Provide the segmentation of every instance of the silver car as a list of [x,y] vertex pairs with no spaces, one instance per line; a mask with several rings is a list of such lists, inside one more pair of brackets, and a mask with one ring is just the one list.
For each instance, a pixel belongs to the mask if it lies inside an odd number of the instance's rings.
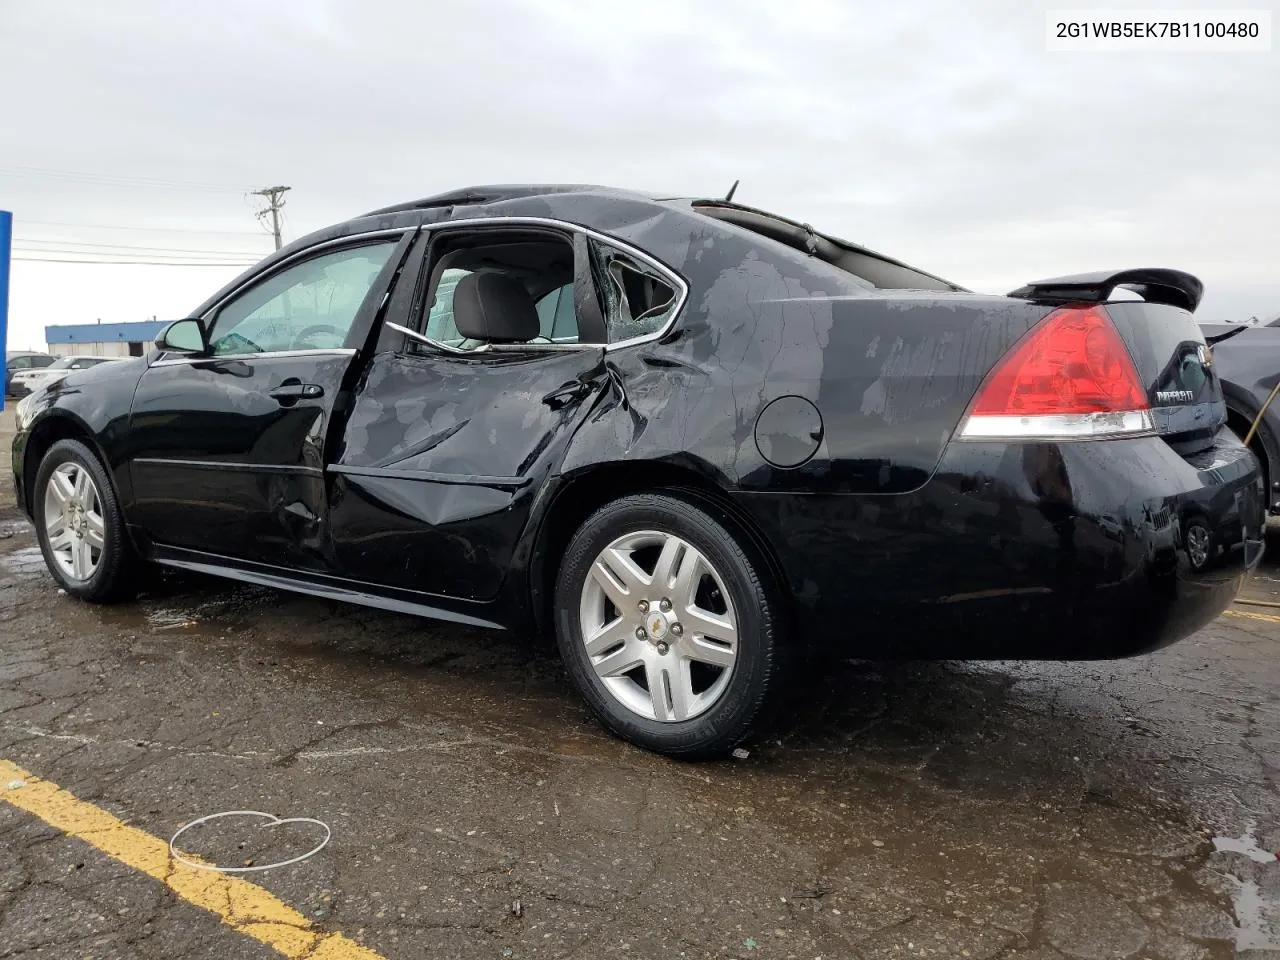
[[73,356],[56,359],[45,367],[30,367],[14,371],[9,389],[9,394],[21,397],[35,392],[39,389],[57,382],[76,370],[85,369],[102,363],[125,359],[121,357],[89,356]]

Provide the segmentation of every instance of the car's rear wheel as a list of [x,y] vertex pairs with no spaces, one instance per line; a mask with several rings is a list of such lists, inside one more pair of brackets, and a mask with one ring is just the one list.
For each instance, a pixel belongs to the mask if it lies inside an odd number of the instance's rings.
[[750,733],[782,681],[779,606],[765,567],[742,539],[706,510],[667,494],[643,494],[624,497],[594,512],[571,539],[559,572],[555,602],[556,637],[568,670],[580,692],[605,725],[628,741],[658,752],[690,758],[712,756],[728,751]]
[[47,565],[53,576],[69,594],[94,602],[108,602],[126,598],[135,591],[137,560],[125,528],[124,519],[109,477],[92,450],[76,440],[61,440],[51,447],[39,465],[32,499],[38,539]]

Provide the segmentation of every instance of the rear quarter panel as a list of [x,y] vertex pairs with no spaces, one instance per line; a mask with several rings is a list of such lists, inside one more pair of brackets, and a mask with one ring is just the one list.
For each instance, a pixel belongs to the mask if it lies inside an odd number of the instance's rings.
[[[733,490],[893,494],[915,489],[927,480],[986,371],[1049,309],[1022,301],[972,294],[877,290],[867,282],[783,244],[697,213],[686,202],[674,201],[661,206],[620,197],[565,193],[515,200],[482,208],[487,215],[539,216],[580,221],[641,248],[681,274],[689,284],[689,297],[672,333],[661,340],[609,352],[616,388],[579,430],[562,464],[569,476],[600,463],[634,460],[676,461]],[[761,424],[761,416],[776,400],[800,398],[773,409]]]
[[601,461],[655,459],[689,467],[726,488],[744,492],[905,493],[922,486],[933,472],[951,435],[989,368],[1044,314],[1044,309],[997,298],[958,295],[813,297],[759,263],[717,277],[675,336],[664,342],[641,345],[609,354],[618,389],[579,431],[562,467],[570,475]]

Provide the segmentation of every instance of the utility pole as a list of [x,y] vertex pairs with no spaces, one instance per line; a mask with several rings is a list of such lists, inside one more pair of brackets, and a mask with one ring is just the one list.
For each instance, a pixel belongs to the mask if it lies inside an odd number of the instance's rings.
[[264,209],[257,212],[256,217],[265,223],[265,218],[269,215],[271,219],[271,226],[276,250],[280,249],[282,245],[280,213],[284,205],[283,194],[291,189],[289,186],[274,186],[251,192],[255,195],[263,196],[268,202],[268,206]]

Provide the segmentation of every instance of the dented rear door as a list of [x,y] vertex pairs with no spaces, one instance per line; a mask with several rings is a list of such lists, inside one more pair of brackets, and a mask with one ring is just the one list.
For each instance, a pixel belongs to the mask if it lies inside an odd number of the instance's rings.
[[332,551],[339,573],[353,580],[461,599],[488,600],[498,594],[536,493],[563,456],[565,446],[599,396],[606,381],[603,349],[597,346],[557,348],[545,344],[470,353],[386,351],[375,356],[358,388],[347,424],[343,455],[330,467]]

